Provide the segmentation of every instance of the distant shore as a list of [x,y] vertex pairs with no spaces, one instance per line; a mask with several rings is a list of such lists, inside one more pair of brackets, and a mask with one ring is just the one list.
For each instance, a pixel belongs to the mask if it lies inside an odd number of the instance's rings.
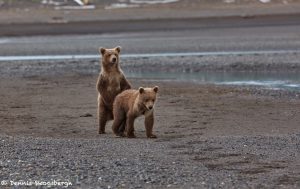
[[97,8],[89,10],[56,10],[53,6],[43,5],[38,2],[25,1],[11,2],[10,6],[7,3],[0,6],[0,25],[5,24],[49,24],[62,23],[85,22],[114,21],[127,20],[151,20],[162,19],[205,18],[239,17],[245,18],[258,17],[268,15],[279,15],[300,14],[300,3],[295,1],[290,1],[287,3],[283,3],[283,1],[279,1],[267,3],[262,3],[258,1],[241,1],[233,3],[226,3],[223,1],[187,0],[184,0],[173,3],[161,4],[138,4],[138,7],[128,8],[109,9],[105,7],[120,1],[100,1],[95,4]]

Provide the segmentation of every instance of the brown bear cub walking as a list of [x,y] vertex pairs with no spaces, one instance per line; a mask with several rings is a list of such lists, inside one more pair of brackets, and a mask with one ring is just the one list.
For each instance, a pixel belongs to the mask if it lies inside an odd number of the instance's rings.
[[126,127],[125,131],[128,138],[135,138],[134,129],[134,120],[141,115],[145,115],[145,122],[146,134],[148,138],[156,138],[156,136],[152,133],[154,121],[154,104],[156,100],[156,96],[158,91],[158,87],[156,86],[153,88],[144,88],[140,87],[139,90],[132,90],[134,89],[124,91],[116,97],[113,106],[113,112],[114,120],[112,128],[114,133],[118,136],[124,136],[124,132],[121,128],[123,127],[124,120],[126,120]]
[[[102,56],[101,71],[99,75],[96,87],[99,93],[98,96],[98,110],[99,130],[99,134],[105,133],[105,128],[106,122],[113,119],[113,113],[112,111],[113,107],[113,103],[116,96],[123,91],[131,88],[130,83],[126,79],[122,71],[119,66],[119,56],[121,48],[117,46],[116,48],[110,49],[100,48],[99,50]],[[125,121],[123,124],[125,125]]]

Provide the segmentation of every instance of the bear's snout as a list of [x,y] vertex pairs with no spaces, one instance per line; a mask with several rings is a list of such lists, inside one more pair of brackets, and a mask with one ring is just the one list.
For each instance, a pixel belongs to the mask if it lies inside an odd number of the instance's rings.
[[111,56],[110,54],[109,61],[110,63],[114,63],[113,64],[118,62],[118,58],[117,55],[113,54]]
[[149,106],[148,108],[150,111],[153,107],[154,106]]

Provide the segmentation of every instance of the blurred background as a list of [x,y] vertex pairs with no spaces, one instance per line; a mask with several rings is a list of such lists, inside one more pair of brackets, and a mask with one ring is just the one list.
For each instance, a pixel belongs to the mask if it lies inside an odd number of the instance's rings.
[[[168,79],[193,80],[202,82],[245,85],[259,85],[276,88],[300,89],[298,73],[300,69],[299,63],[300,37],[300,2],[296,0],[97,0],[0,0],[0,62],[7,64],[5,68],[18,63],[24,66],[34,62],[43,63],[44,67],[38,71],[45,70],[45,63],[54,62],[45,72],[51,73],[70,70],[82,73],[95,74],[99,72],[99,57],[98,50],[100,46],[111,48],[118,45],[122,45],[122,67],[130,77],[155,77]],[[59,62],[65,62],[64,69],[56,70],[50,70],[51,66],[59,64]],[[2,69],[1,75],[13,73]],[[21,74],[40,73],[27,71]],[[70,60],[78,64],[67,64]]]

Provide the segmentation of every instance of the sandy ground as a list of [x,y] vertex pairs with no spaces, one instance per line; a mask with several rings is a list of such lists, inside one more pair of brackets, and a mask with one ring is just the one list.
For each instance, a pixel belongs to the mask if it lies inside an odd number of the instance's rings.
[[[268,134],[266,135],[279,134],[291,134],[299,131],[300,114],[299,109],[300,101],[296,99],[292,100],[288,98],[276,99],[263,95],[255,95],[248,89],[243,90],[218,86],[202,85],[176,82],[139,80],[131,79],[135,87],[144,86],[152,86],[156,85],[160,86],[160,95],[156,109],[156,125],[155,129],[162,138],[169,135],[181,135],[187,137],[198,134],[208,136],[249,135]],[[96,104],[97,94],[94,87],[96,76],[85,76],[75,75],[66,77],[32,77],[20,79],[1,79],[1,101],[0,120],[2,133],[15,136],[29,136],[85,138],[98,137],[97,133]],[[136,122],[140,137],[144,137],[142,122]],[[110,126],[108,126],[109,136],[112,137]]]
[[[273,99],[269,97],[253,95],[249,90],[240,90],[232,88],[227,88],[219,86],[201,85],[177,82],[147,81],[136,81],[132,79],[133,83],[136,88],[140,86],[152,86],[156,85],[160,86],[160,97],[157,104],[156,111],[156,132],[163,137],[166,135],[174,135],[179,134],[186,137],[197,134],[208,136],[249,135],[268,134],[266,135],[279,134],[291,134],[299,131],[300,114],[299,109],[300,101],[287,99]],[[1,104],[0,119],[2,132],[9,135],[56,137],[69,137],[82,138],[100,137],[97,135],[96,104],[97,94],[94,87],[97,76],[84,76],[77,75],[66,77],[32,77],[20,79],[3,79],[0,81],[1,85]],[[142,122],[137,122],[138,131],[143,129]],[[91,114],[91,117],[86,117],[87,114]],[[111,131],[109,125],[107,131]],[[142,132],[139,136],[143,136]]]

